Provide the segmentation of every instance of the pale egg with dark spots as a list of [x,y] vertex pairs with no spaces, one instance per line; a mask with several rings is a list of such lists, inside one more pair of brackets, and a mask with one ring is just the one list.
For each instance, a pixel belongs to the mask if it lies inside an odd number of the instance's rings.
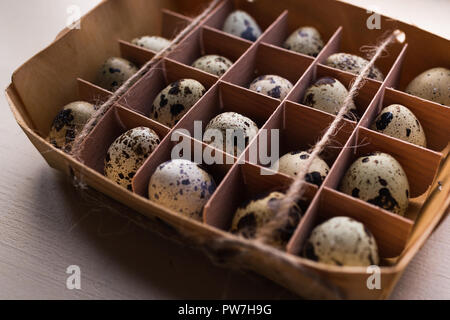
[[288,80],[282,77],[275,75],[264,75],[258,77],[250,84],[249,89],[256,92],[269,96],[276,99],[283,100],[288,94],[293,87],[293,84]]
[[133,44],[140,47],[151,50],[155,52],[159,52],[163,50],[169,46],[171,42],[171,41],[165,38],[158,36],[141,36],[143,37],[136,38],[132,40],[132,44]]
[[196,60],[192,65],[192,67],[196,68],[203,71],[220,77],[232,66],[233,62],[227,58],[222,56],[216,55],[205,55]]
[[[275,170],[277,167],[279,172],[288,175],[292,177],[296,177],[299,171],[303,168],[310,157],[310,153],[303,151],[298,151],[294,152],[291,152],[284,155],[275,163],[273,167]],[[308,171],[308,172],[305,176],[305,180],[310,183],[320,186],[323,182],[328,174],[330,169],[327,163],[320,157],[316,157],[313,161]]]
[[[337,53],[328,57],[325,63],[327,66],[335,68],[340,70],[349,72],[355,74],[359,74],[362,70],[369,62],[365,59],[359,56],[351,54],[345,53]],[[384,81],[384,76],[380,70],[375,66],[370,68],[369,75],[366,77],[380,81]]]
[[97,84],[101,87],[112,92],[116,91],[120,87],[131,77],[138,71],[138,68],[131,62],[122,58],[116,57],[112,57],[107,59],[100,69],[97,78]]
[[[337,79],[330,77],[322,77],[306,90],[303,101],[305,105],[337,116],[346,99],[349,93],[346,87]],[[346,116],[347,118],[356,119],[357,110],[353,98],[348,106],[349,110]]]
[[240,155],[248,145],[251,140],[258,134],[258,127],[256,123],[249,118],[240,114],[233,112],[225,112],[213,118],[206,127],[203,139],[204,142],[216,148],[236,156]]
[[176,81],[172,83],[160,92],[153,102],[150,112],[150,118],[163,124],[169,127],[173,127],[194,105],[204,94],[206,91],[205,87],[199,82],[193,79],[181,79],[183,80]]
[[158,166],[150,179],[148,190],[149,199],[154,202],[182,215],[196,220],[201,221],[203,208],[216,189],[216,184],[213,177],[204,169],[197,164],[188,160],[180,159],[175,159],[166,162]]
[[401,165],[395,158],[388,154],[380,152],[375,153],[358,158],[350,167],[345,174],[341,182],[340,189],[342,192],[399,215],[404,216],[409,204],[410,189],[408,179]]
[[71,152],[75,138],[82,130],[84,126],[95,112],[95,107],[90,103],[82,101],[76,101],[64,106],[54,119],[52,125],[48,138],[49,142],[56,147],[65,151],[66,152]]
[[[234,233],[249,239],[254,238],[258,231],[274,218],[280,207],[281,201],[285,198],[285,194],[276,191],[257,196],[244,202],[236,211],[232,220],[230,232]],[[296,203],[291,209],[289,213],[289,218],[287,224],[281,229],[275,230],[273,238],[269,241],[271,245],[282,248],[284,248],[294,232],[302,216],[302,210]]]
[[439,67],[430,69],[422,73],[412,80],[410,84],[406,87],[406,92],[424,99],[432,101],[443,105],[450,106],[450,69]]
[[319,54],[323,47],[324,43],[321,36],[319,32],[315,27],[306,26],[298,29],[293,32],[284,43],[284,48],[300,53],[311,56],[315,57]]
[[425,133],[419,121],[411,111],[403,105],[397,104],[392,104],[382,110],[370,128],[376,131],[387,135],[393,137],[424,147],[427,145]]
[[104,163],[104,172],[106,177],[125,188],[132,191],[132,180],[138,170],[151,153],[156,149],[160,142],[160,138],[154,130],[146,127],[137,127],[127,131],[120,136],[112,143],[107,152]]
[[311,260],[326,264],[340,266],[363,266],[378,265],[380,260],[376,240],[367,227],[362,223],[348,217],[341,216],[330,219],[314,228],[304,247],[303,256]]
[[255,19],[245,12],[241,10],[236,10],[229,15],[226,19],[223,27],[223,31],[241,38],[251,41],[256,41],[260,37],[262,33],[261,29]]

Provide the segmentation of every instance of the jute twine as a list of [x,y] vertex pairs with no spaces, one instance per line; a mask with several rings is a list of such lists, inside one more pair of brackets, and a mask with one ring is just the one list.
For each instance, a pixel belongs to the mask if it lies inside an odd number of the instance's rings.
[[368,64],[364,67],[353,81],[350,89],[338,113],[328,129],[315,145],[310,153],[310,156],[305,163],[303,167],[299,168],[298,174],[294,181],[289,188],[281,203],[280,208],[274,218],[257,232],[256,239],[265,242],[270,243],[275,231],[286,227],[289,221],[289,213],[291,208],[303,197],[305,190],[305,176],[309,170],[313,162],[324,150],[338,130],[340,124],[343,120],[345,116],[350,110],[354,98],[358,93],[359,89],[364,85],[367,76],[377,60],[386,50],[389,44],[401,38],[403,34],[400,30],[396,30],[379,43],[379,45],[373,48],[373,55]]
[[222,0],[213,0],[203,12],[199,15],[174,38],[166,48],[158,53],[150,60],[142,66],[140,70],[131,77],[109,97],[107,101],[101,105],[86,124],[80,133],[75,138],[71,153],[77,160],[81,160],[80,156],[83,149],[83,143],[97,124],[113,105],[138,81],[152,68],[152,66],[165,57],[176,48],[179,43],[184,37],[198,26],[213,10]]

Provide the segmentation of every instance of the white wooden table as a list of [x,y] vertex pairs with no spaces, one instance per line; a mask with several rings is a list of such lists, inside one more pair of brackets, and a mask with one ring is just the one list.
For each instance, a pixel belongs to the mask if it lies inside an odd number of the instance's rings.
[[[87,299],[106,299],[237,298],[284,298],[291,297],[288,293],[268,281],[255,276],[225,270],[214,266],[199,252],[184,248],[134,226],[105,209],[101,211],[82,195],[77,193],[66,178],[54,170],[50,169],[16,124],[4,98],[0,98],[0,123],[0,298]],[[10,76],[15,69],[35,53],[49,44],[64,25],[68,16],[66,10],[69,5],[78,5],[84,13],[100,0],[2,0],[0,4],[0,36],[2,43],[0,54],[0,87],[5,88],[10,81]],[[450,276],[448,269],[450,262],[450,219],[447,219],[426,244],[408,268],[391,297],[395,299],[450,299]],[[450,11],[450,0],[397,0],[361,1],[351,0],[362,6],[374,4],[384,13],[428,29],[450,39],[450,26],[446,17]],[[66,268],[70,265],[79,265],[82,273],[81,290],[67,290],[66,285]]]

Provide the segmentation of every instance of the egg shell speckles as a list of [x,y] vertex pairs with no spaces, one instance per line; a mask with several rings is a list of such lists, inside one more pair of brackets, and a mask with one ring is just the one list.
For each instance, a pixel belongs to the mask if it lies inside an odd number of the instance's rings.
[[376,152],[372,154],[358,158],[349,168],[341,182],[340,190],[347,194],[402,216],[404,215],[408,207],[409,197],[409,183],[406,175],[403,169],[396,159],[387,153]]
[[129,61],[122,58],[112,57],[105,61],[105,62],[100,69],[97,78],[97,84],[101,87],[112,92],[116,91],[119,87],[138,71],[138,69],[134,64]]
[[132,179],[145,160],[156,148],[160,142],[160,138],[155,131],[146,127],[138,127],[127,131],[116,139],[110,147],[105,158],[105,165],[104,170],[105,176],[128,190],[132,190]]
[[316,28],[307,26],[306,27],[302,27],[293,32],[284,43],[284,48],[300,53],[315,57],[319,54],[323,47],[324,43],[319,32]]
[[[231,153],[235,156],[237,156],[241,154],[248,145],[251,140],[258,134],[258,128],[257,124],[247,117],[234,112],[226,112],[221,114],[220,114],[211,120],[206,127],[203,139],[204,142],[216,148],[226,152]],[[243,137],[245,140],[245,144],[244,149],[235,141],[235,137]],[[235,135],[229,134],[227,135],[227,130],[233,130]]]
[[208,55],[201,57],[195,61],[192,65],[192,67],[199,69],[203,71],[220,77],[232,66],[233,62],[225,57],[217,55]]
[[274,98],[282,100],[285,98],[293,87],[292,83],[288,80],[279,76],[273,75],[265,75],[258,77],[250,84],[249,89],[256,92],[261,93]]
[[[355,74],[357,74],[370,62],[365,59],[361,57],[354,55],[346,53],[337,53],[328,57],[325,64],[328,66],[335,68]],[[384,77],[382,73],[376,66],[371,68],[369,73],[367,77],[373,79],[380,81],[384,81]]]
[[70,152],[72,148],[75,137],[80,133],[83,128],[95,111],[95,106],[87,102],[77,101],[64,106],[62,110],[58,114],[53,121],[48,139],[50,143],[56,147],[65,151],[66,152]]
[[212,176],[197,164],[187,160],[179,159],[175,159],[167,162],[160,165],[150,179],[149,186],[149,199],[167,208],[193,219],[200,221],[202,218],[202,213],[203,207],[216,189],[216,184]]
[[341,266],[360,266],[379,265],[378,247],[375,239],[371,232],[361,223],[348,217],[335,217],[316,227],[312,232],[306,243],[304,250],[304,256],[312,260],[327,264]]
[[[301,151],[294,152],[288,153],[281,157],[278,162],[278,171],[284,174],[288,175],[292,177],[296,177],[299,170],[303,167],[310,156],[309,152]],[[323,182],[328,174],[330,169],[327,163],[321,158],[317,157],[312,163],[308,173],[306,174],[305,179],[308,182],[320,186]]]
[[137,38],[132,40],[132,44],[133,44],[140,47],[151,50],[155,52],[159,52],[166,48],[170,45],[171,41],[165,38],[158,36],[143,36],[139,38]]
[[406,87],[406,92],[424,99],[428,100],[448,106],[450,106],[450,69],[444,68],[433,68],[422,73],[412,80],[410,84]]
[[[303,100],[303,104],[322,111],[335,115],[337,115],[345,100],[348,94],[348,91],[344,85],[337,79],[330,77],[322,77],[315,82],[312,86],[307,89]],[[350,105],[350,110],[346,117],[351,119],[355,119],[357,110],[353,100]]]
[[256,41],[260,37],[262,33],[261,29],[255,20],[249,14],[245,12],[240,10],[236,10],[229,15],[226,20],[223,27],[223,31],[225,32],[250,41]]
[[[260,195],[243,203],[236,211],[232,221],[230,232],[241,235],[246,238],[254,238],[258,229],[262,227],[273,219],[280,205],[281,201],[285,196],[283,193],[277,192],[271,192],[271,193]],[[302,212],[299,206],[294,205],[289,214],[289,221],[287,226],[281,230],[277,230],[271,244],[280,247],[284,247],[292,235],[302,216]]]
[[160,92],[154,101],[151,108],[149,117],[167,126],[172,127],[186,114],[189,110],[203,95],[206,91],[205,87],[198,81],[191,79],[183,79],[172,83]]
[[420,123],[413,113],[407,108],[398,104],[393,104],[383,109],[372,125],[371,129],[384,134],[424,147],[426,147],[426,137],[423,129]]

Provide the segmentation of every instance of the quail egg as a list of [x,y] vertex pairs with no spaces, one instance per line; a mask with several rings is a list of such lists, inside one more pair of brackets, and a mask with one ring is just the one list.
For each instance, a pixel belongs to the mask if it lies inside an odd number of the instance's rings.
[[[335,68],[355,74],[359,74],[364,67],[370,62],[365,59],[358,56],[346,53],[337,53],[328,57],[325,64],[331,67]],[[384,77],[382,73],[377,67],[373,66],[370,71],[367,77],[373,79],[380,81],[384,81]]]
[[[288,175],[292,177],[296,177],[299,170],[303,167],[310,156],[310,153],[303,151],[297,151],[288,153],[281,157],[278,162],[274,166],[276,169],[278,165],[278,171],[284,174]],[[310,183],[320,186],[323,182],[328,174],[330,170],[329,166],[324,160],[317,156],[312,163],[308,172],[305,176],[305,180]]]
[[317,56],[322,49],[324,45],[324,43],[319,32],[316,28],[307,26],[306,27],[302,27],[293,32],[284,43],[284,48],[300,53],[315,57]]
[[304,256],[309,259],[319,262],[331,265],[344,266],[362,266],[379,265],[378,247],[375,238],[365,225],[355,220],[348,217],[335,217],[315,227],[304,247]]
[[229,15],[226,20],[223,27],[223,31],[230,34],[237,36],[250,41],[255,41],[262,35],[261,29],[255,20],[249,14],[245,12],[240,10],[236,10]]
[[103,65],[100,69],[97,78],[97,84],[101,87],[112,92],[116,91],[124,83],[138,71],[138,68],[132,63],[122,58],[112,57],[105,61]]
[[399,215],[404,216],[408,206],[409,198],[409,183],[406,175],[402,167],[395,158],[388,154],[380,152],[375,153],[365,156],[359,158],[353,163],[345,174],[341,183],[340,190],[345,193]]
[[[278,192],[270,192],[256,197],[243,203],[236,211],[232,221],[230,232],[237,234],[249,239],[255,237],[257,230],[261,228],[274,218],[280,206],[282,199],[286,196],[282,193]],[[288,223],[284,228],[277,230],[271,242],[272,245],[279,247],[284,247],[294,232],[302,216],[302,211],[296,203],[291,209],[289,213],[289,219]]]
[[450,106],[450,69],[444,68],[433,68],[422,73],[412,80],[410,84],[407,86],[406,91],[408,93],[443,105]]
[[54,146],[67,152],[71,151],[75,137],[80,133],[84,126],[95,112],[95,106],[89,103],[82,101],[76,101],[64,106],[55,118],[52,124],[48,139],[50,143],[54,145]]
[[159,36],[143,36],[139,38],[137,38],[132,40],[132,44],[133,44],[140,47],[151,50],[155,52],[159,52],[163,50],[169,46],[171,42],[167,39]]
[[203,95],[206,91],[205,87],[198,81],[191,79],[182,79],[171,84],[161,91],[154,101],[150,111],[150,117],[155,120],[167,126],[172,127],[186,114],[189,110]]
[[188,160],[180,159],[175,159],[166,162],[158,166],[154,174],[151,176],[149,184],[149,199],[169,209],[179,213],[185,216],[199,221],[202,220],[202,213],[203,207],[216,189],[216,184],[212,176],[197,164]]
[[104,170],[105,176],[128,190],[132,190],[132,186],[131,183],[132,179],[145,160],[156,148],[160,142],[160,138],[154,130],[146,127],[139,127],[129,130],[120,136],[112,143],[107,152],[104,163]]
[[397,104],[393,104],[385,108],[384,108],[375,120],[371,127],[374,130],[387,135],[424,147],[426,147],[426,137],[423,129],[419,121],[411,111],[403,105]]
[[201,57],[195,61],[192,65],[193,67],[214,75],[220,77],[232,66],[233,62],[226,58],[222,56],[216,55],[208,55]]
[[277,99],[283,100],[288,94],[293,87],[293,84],[288,80],[279,76],[273,75],[265,75],[256,78],[250,85],[249,88],[250,90],[258,92]]
[[[306,105],[311,107],[334,115],[338,114],[340,109],[343,105],[345,100],[349,93],[345,86],[337,79],[330,77],[323,77],[318,80],[310,87],[306,91],[303,102]],[[357,111],[353,100],[352,99],[347,117],[352,119],[356,118]]]
[[240,155],[248,145],[251,140],[257,135],[258,129],[257,124],[250,119],[240,114],[233,112],[227,112],[220,114],[211,120],[206,127],[203,139],[204,142],[218,149],[231,153],[235,156]]

